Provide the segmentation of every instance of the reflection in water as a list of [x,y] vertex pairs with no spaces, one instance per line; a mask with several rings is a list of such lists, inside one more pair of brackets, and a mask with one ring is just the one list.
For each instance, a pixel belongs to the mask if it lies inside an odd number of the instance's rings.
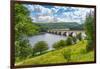
[[29,37],[29,41],[32,46],[35,46],[33,45],[39,41],[46,41],[48,43],[49,49],[52,49],[52,45],[56,42],[60,40],[65,40],[67,38],[65,36],[55,35],[56,34],[44,33],[46,34],[36,35],[38,36]]

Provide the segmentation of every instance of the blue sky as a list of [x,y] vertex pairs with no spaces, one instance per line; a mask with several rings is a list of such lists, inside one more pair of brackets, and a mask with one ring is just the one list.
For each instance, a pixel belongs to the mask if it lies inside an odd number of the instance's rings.
[[74,22],[83,23],[85,20],[86,14],[90,12],[91,10],[94,11],[94,9],[92,8],[87,8],[73,7],[61,6],[57,6],[43,5],[33,5],[25,4],[25,8],[26,6],[30,12],[30,17],[32,18],[33,22],[42,22],[40,23],[46,22],[50,23],[63,22]]

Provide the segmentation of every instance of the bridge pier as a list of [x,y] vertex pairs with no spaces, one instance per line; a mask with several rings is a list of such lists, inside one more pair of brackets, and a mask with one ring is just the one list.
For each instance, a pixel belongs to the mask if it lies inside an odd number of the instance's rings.
[[51,29],[53,30],[49,30],[46,32],[58,35],[67,36],[77,36],[77,34],[82,33],[82,35],[85,39],[86,36],[85,31],[81,30],[83,31],[78,30],[80,31],[76,30],[78,31],[74,30],[76,31],[71,30],[61,29]]
[[63,35],[66,36],[66,32],[64,32]]
[[61,32],[59,32],[59,35],[61,35]]

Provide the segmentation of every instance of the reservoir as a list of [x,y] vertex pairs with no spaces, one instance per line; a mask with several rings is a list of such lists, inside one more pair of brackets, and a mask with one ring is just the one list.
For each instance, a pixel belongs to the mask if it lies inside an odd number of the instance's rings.
[[32,46],[34,46],[36,42],[37,43],[39,41],[45,41],[48,45],[50,51],[52,49],[52,45],[56,42],[60,40],[66,40],[66,36],[57,35],[49,33],[46,33],[42,34],[34,36],[28,38],[31,45]]

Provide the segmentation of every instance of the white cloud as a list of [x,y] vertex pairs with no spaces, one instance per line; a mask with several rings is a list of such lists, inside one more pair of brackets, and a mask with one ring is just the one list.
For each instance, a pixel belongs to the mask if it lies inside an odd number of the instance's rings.
[[44,15],[49,14],[47,15],[52,14],[52,10],[48,8],[43,7],[45,6],[37,5],[28,5],[27,8],[32,12],[37,12],[41,14],[42,15],[43,14]]
[[54,17],[48,16],[40,16],[38,20],[40,21],[38,22],[44,22],[44,21],[48,22],[52,22],[53,18]]
[[38,22],[49,22],[53,23],[58,21],[58,19],[53,16],[39,16],[38,19],[35,20]]
[[[82,19],[83,22],[86,18],[86,16],[89,12],[90,14],[91,9],[93,11],[95,10],[92,8],[78,8],[78,11],[76,11],[73,13],[74,15],[73,19],[74,18],[79,18],[81,22]],[[80,18],[81,18],[81,19],[80,19]]]
[[[87,8],[73,7],[68,7],[62,6],[64,7],[56,6],[51,7],[53,8],[48,8],[44,6],[40,5],[28,5],[28,8],[31,12],[31,15],[30,15],[33,20],[33,21],[38,22],[79,22],[80,23],[85,20],[86,14],[90,12],[91,9],[92,11],[95,10],[91,8]],[[62,8],[64,12],[62,12],[58,14],[58,10],[59,12]],[[34,13],[35,11],[35,15],[33,14],[32,13]]]
[[52,10],[52,13],[57,13],[59,9],[54,8],[50,9]]
[[78,8],[80,7],[76,8],[72,7],[74,9],[78,9],[76,11],[72,12],[67,12],[63,13],[63,15],[66,19],[67,20],[80,23],[84,22],[84,21],[86,18],[87,13],[90,13],[91,9],[93,11],[95,9],[90,8],[92,9],[88,8]]

